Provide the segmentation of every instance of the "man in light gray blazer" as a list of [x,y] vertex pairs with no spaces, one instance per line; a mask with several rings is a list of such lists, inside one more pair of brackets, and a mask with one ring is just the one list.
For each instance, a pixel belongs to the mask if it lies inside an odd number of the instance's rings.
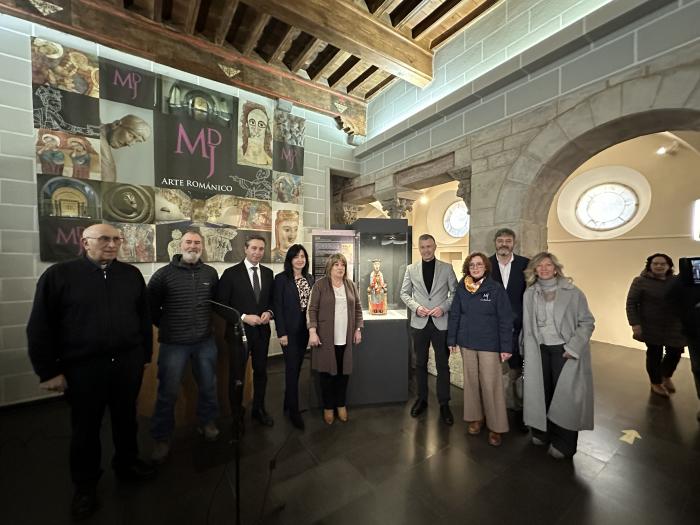
[[411,415],[416,418],[426,410],[428,390],[427,379],[427,367],[430,343],[433,346],[437,370],[437,395],[440,406],[440,417],[445,424],[452,426],[454,419],[449,407],[450,389],[449,350],[446,343],[447,333],[447,320],[457,283],[456,277],[452,266],[435,258],[436,240],[429,234],[424,234],[419,237],[419,249],[422,260],[407,267],[400,293],[401,299],[412,312],[410,327],[416,356],[417,399],[411,409]]

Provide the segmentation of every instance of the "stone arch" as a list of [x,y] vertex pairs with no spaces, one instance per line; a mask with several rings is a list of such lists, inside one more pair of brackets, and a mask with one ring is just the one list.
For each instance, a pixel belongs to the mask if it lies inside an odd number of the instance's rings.
[[[486,210],[492,217],[472,217],[481,227],[470,235],[475,249],[490,247],[492,233],[497,227],[508,226],[519,232],[522,253],[531,254],[546,248],[548,213],[556,192],[574,170],[592,156],[620,142],[644,135],[667,130],[700,130],[700,60],[695,59],[692,63],[674,67],[663,63],[650,63],[635,70],[581,89],[511,120],[510,134],[504,135],[504,141],[513,140],[527,132],[532,138],[523,144],[505,169],[493,210]],[[528,118],[538,124],[523,132],[516,123]]]

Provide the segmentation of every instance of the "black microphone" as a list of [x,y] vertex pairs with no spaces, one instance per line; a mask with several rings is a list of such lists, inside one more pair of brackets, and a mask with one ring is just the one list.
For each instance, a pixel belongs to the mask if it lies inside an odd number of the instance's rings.
[[242,319],[241,314],[238,310],[228,305],[209,299],[206,300],[201,303],[210,303],[219,307],[227,310],[231,312],[235,315],[235,319],[233,323],[237,328],[244,344],[248,343],[245,330]]

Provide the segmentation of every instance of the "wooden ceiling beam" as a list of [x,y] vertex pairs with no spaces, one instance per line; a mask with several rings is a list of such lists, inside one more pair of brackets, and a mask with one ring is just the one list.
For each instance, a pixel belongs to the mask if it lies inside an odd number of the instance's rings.
[[389,16],[393,26],[399,29],[412,22],[416,16],[418,16],[423,8],[433,0],[406,0],[391,12]]
[[257,13],[255,20],[251,25],[251,29],[240,52],[244,55],[250,55],[253,50],[256,46],[262,34],[264,29],[270,20],[271,15],[264,13]]
[[185,20],[184,27],[184,32],[190,35],[194,34],[197,23],[199,16],[202,0],[190,0],[187,13]]
[[319,40],[309,34],[302,33],[296,38],[301,39],[306,39],[299,50],[296,56],[292,57],[288,60],[286,55],[284,59],[284,63],[292,73],[296,73],[310,58],[315,51]]
[[287,0],[255,0],[255,9],[265,12],[284,22],[352,54],[419,87],[425,87],[432,79],[432,53],[356,6],[343,0],[306,0],[302,2],[291,2]]
[[368,91],[365,96],[365,100],[369,99],[378,92],[395,80],[395,76],[391,75],[379,83],[373,88]]
[[163,0],[151,0],[150,4],[151,10],[151,19],[157,22],[162,22],[163,16]]
[[472,0],[445,0],[423,20],[414,26],[412,30],[412,37],[415,39],[424,33],[429,31],[440,24],[455,12],[460,7],[468,3],[472,3]]
[[485,0],[484,2],[476,7],[465,16],[459,19],[459,21],[447,30],[432,40],[429,47],[432,49],[447,39],[470,23],[500,0]]
[[370,66],[360,75],[347,86],[346,90],[348,94],[352,93],[356,89],[372,76],[378,70],[377,66]]
[[340,51],[339,49],[329,43],[322,52],[321,51],[313,62],[309,66],[306,70],[311,80],[317,80],[327,75],[329,69],[333,61]]
[[267,62],[274,63],[279,63],[286,52],[289,48],[294,38],[294,30],[292,26],[287,25],[282,38],[270,56],[266,60]]
[[380,17],[388,12],[392,12],[403,0],[368,0],[366,3],[370,12],[376,17]]
[[357,97],[349,96],[261,62],[241,55],[230,48],[224,48],[204,39],[179,32],[128,11],[117,9],[99,0],[72,0],[72,17],[67,21],[42,16],[27,3],[27,7],[8,4],[8,0],[0,0],[0,12],[17,17],[155,62],[272,98],[283,98],[301,107],[336,118],[340,118],[351,134],[366,135],[366,103]]
[[224,9],[219,19],[213,42],[217,45],[221,45],[225,42],[233,20],[239,1],[237,0],[230,0],[224,5]]
[[329,87],[333,87],[339,83],[350,71],[352,68],[360,62],[360,58],[354,56],[350,56],[341,66],[328,77],[328,83]]

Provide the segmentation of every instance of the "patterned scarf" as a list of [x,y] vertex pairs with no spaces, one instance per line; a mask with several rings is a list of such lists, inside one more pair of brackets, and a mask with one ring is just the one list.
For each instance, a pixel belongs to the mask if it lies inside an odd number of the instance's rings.
[[483,282],[485,276],[484,276],[476,282],[471,276],[466,276],[464,279],[464,283],[465,287],[470,293],[474,294],[479,288]]

